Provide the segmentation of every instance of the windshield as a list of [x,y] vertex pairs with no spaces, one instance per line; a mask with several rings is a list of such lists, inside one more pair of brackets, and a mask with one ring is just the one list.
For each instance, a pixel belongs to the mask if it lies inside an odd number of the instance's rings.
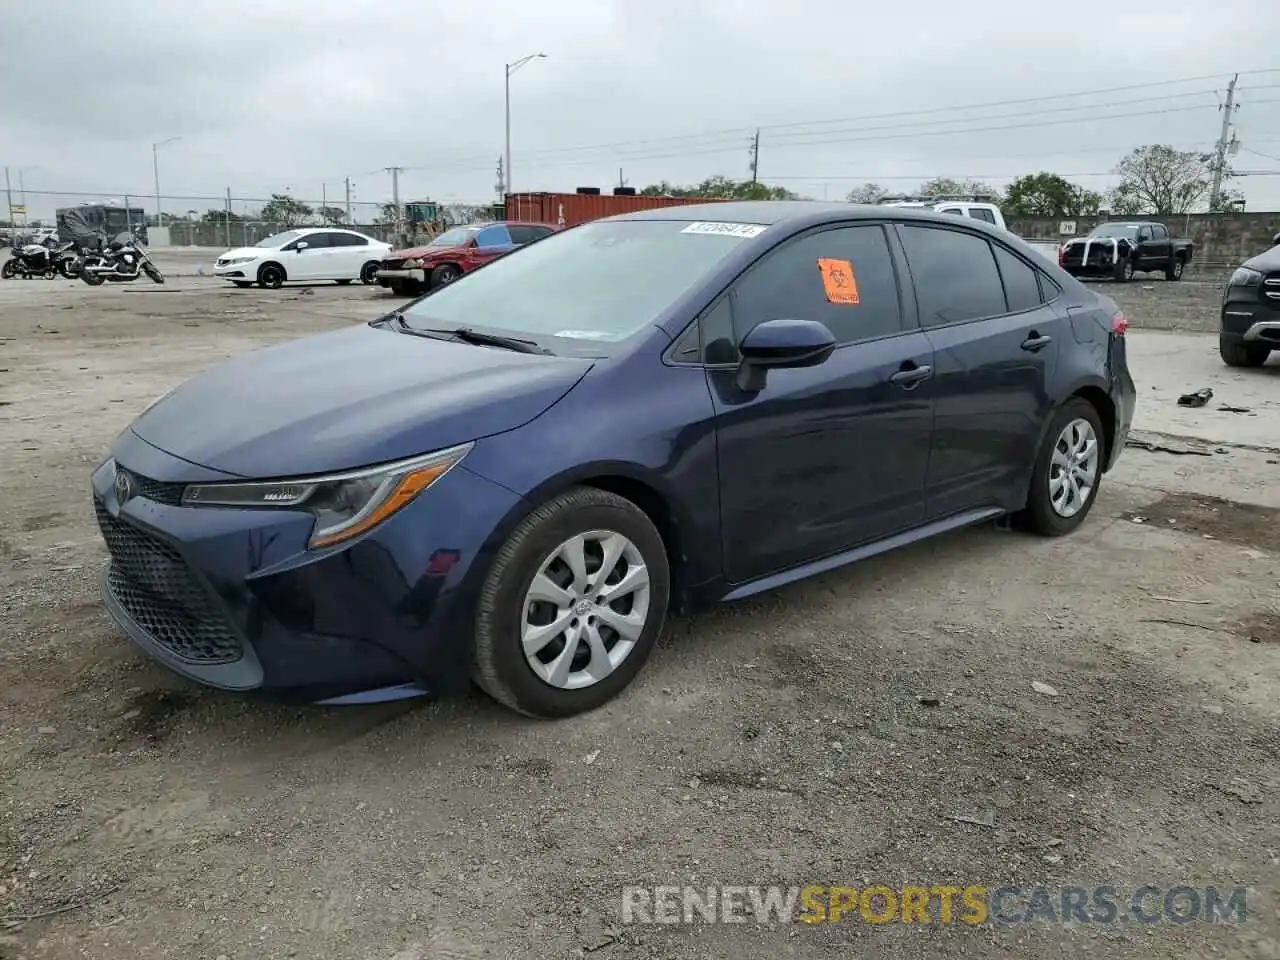
[[1139,228],[1137,224],[1119,223],[1106,223],[1094,228],[1087,236],[1094,238],[1135,239]]
[[292,241],[301,235],[301,231],[293,230],[269,236],[254,244],[255,247],[266,248],[273,248],[282,246]]
[[473,227],[458,227],[446,231],[429,242],[428,247],[456,247],[464,244],[480,229]]
[[551,236],[491,262],[482,269],[432,293],[403,312],[409,325],[421,329],[469,326],[560,340],[549,347],[555,351],[600,356],[600,344],[623,340],[649,324],[747,238],[763,232],[764,226],[654,220],[595,221]]

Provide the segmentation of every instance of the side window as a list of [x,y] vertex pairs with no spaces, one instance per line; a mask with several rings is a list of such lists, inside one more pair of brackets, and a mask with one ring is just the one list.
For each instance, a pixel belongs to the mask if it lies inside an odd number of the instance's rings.
[[476,234],[476,246],[481,248],[502,247],[513,245],[513,241],[506,225],[495,225],[481,230]]
[[958,216],[964,216],[964,212],[961,208],[955,207],[946,207],[940,208],[938,212]]
[[1154,224],[1152,227],[1153,239],[1160,240],[1168,239],[1169,236],[1167,228],[1162,224]]
[[724,364],[737,363],[739,359],[734,332],[732,311],[729,297],[723,297],[701,317],[699,324],[703,362],[707,364]]
[[1138,231],[1137,238],[1139,242],[1148,241],[1152,239],[1152,228],[1145,225],[1140,227]]
[[532,241],[534,239],[531,228],[523,226],[508,225],[508,231],[510,235],[512,243],[516,245],[522,245]]
[[308,249],[325,249],[330,246],[329,239],[329,234],[322,232],[315,232],[299,238],[299,242],[306,242]]
[[1014,313],[1036,308],[1042,303],[1039,281],[1035,269],[997,244],[992,245],[1004,285],[1008,312]]
[[972,208],[970,211],[970,216],[975,219],[981,220],[992,225],[996,225],[996,219],[993,212],[984,208]]
[[974,234],[949,229],[899,225],[899,231],[910,267],[919,307],[921,326],[932,327],[1004,314],[1006,310],[1004,291],[989,242]]
[[355,234],[334,232],[329,234],[333,246],[357,247],[362,246],[367,246],[368,242],[367,238]]
[[[884,230],[880,225],[859,225],[826,230],[789,241],[757,262],[739,281],[733,292],[733,328],[738,342],[756,324],[772,319],[795,318],[824,322],[840,344],[901,332],[902,324],[898,285]],[[830,302],[820,261],[833,261],[828,270],[851,270],[858,303]]]

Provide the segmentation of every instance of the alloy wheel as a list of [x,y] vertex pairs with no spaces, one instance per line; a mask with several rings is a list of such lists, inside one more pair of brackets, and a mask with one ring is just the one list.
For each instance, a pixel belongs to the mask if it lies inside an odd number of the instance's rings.
[[1099,444],[1094,428],[1086,419],[1079,418],[1069,422],[1059,435],[1052,452],[1048,479],[1050,502],[1054,512],[1065,519],[1075,516],[1087,503],[1096,485],[1099,468]]
[[639,549],[630,539],[614,531],[596,530],[574,536],[551,551],[540,564],[526,592],[522,610],[522,646],[527,663],[537,677],[552,687],[571,690],[592,686],[617,670],[635,648],[648,620],[651,603],[650,575]]

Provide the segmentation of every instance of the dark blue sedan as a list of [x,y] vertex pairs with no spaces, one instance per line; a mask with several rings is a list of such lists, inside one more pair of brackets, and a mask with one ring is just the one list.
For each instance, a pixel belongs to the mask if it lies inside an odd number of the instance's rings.
[[103,596],[114,621],[147,653],[184,676],[215,687],[337,703],[447,692],[472,679],[502,703],[531,715],[555,718],[594,708],[620,692],[642,667],[671,608],[742,598],[924,538],[1006,514],[1036,534],[1067,534],[1083,521],[1124,445],[1136,398],[1125,355],[1125,319],[1111,299],[1093,293],[1009,234],[974,221],[900,208],[804,203],[726,203],[648,211],[589,223],[536,242],[371,323],[259,350],[218,365],[155,402],[120,437],[92,477],[93,501],[110,556]]

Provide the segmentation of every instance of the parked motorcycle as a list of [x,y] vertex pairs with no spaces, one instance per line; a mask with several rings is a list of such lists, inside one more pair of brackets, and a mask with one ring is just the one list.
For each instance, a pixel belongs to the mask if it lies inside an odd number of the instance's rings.
[[97,286],[107,282],[130,282],[137,279],[144,273],[155,283],[162,284],[166,281],[163,274],[153,263],[142,244],[131,234],[123,233],[107,244],[98,244],[96,249],[85,249],[82,243],[82,254],[79,261],[79,278],[88,285]]
[[59,274],[69,279],[77,276],[78,255],[73,242],[61,243],[51,238],[42,243],[26,243],[14,248],[12,257],[0,269],[0,278],[9,279],[20,275],[27,279],[35,277],[53,278]]

